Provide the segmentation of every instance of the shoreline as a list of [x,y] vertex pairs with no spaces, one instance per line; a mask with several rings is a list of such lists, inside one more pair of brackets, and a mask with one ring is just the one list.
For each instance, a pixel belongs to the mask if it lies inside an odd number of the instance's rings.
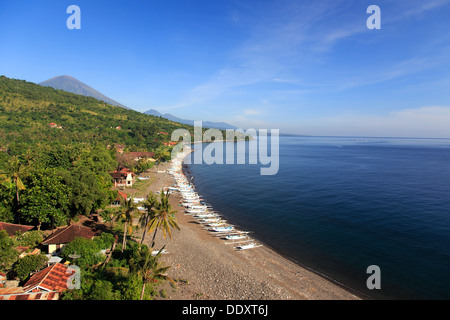
[[[181,195],[177,192],[170,195],[170,203],[177,212],[176,217],[181,230],[173,232],[173,240],[163,239],[161,235],[157,235],[155,248],[159,249],[163,244],[168,253],[161,257],[163,264],[171,266],[167,274],[173,279],[177,280],[177,285],[175,289],[166,283],[161,289],[166,292],[166,297],[157,299],[182,300],[196,300],[200,299],[211,300],[291,300],[356,300],[363,299],[360,294],[324,275],[320,274],[296,261],[277,252],[264,242],[262,247],[239,251],[234,249],[233,245],[226,245],[224,240],[219,237],[209,234],[192,216],[184,214],[184,207],[180,206]],[[163,164],[164,171],[159,168],[151,170],[157,177],[151,187],[154,192],[166,187],[174,185],[173,176],[167,172],[172,162]],[[255,237],[256,242],[262,242]],[[147,238],[144,243],[150,243]]]
[[[304,264],[285,254],[281,253],[275,249],[269,244],[259,238],[256,233],[256,237],[251,236],[258,242],[262,244],[269,249],[275,254],[311,272],[329,281],[347,291],[355,296],[359,299],[369,300],[373,298],[336,280],[331,277],[324,274]],[[189,165],[184,163],[185,156],[182,162],[182,174],[189,180],[190,184],[194,186],[194,190],[196,190],[195,184],[193,181],[194,177],[191,173]],[[241,226],[234,223],[231,218],[232,225],[236,225],[237,229],[242,230]],[[203,200],[207,203],[207,198]],[[248,231],[253,234],[252,230]],[[192,149],[191,153],[195,151]],[[224,216],[226,216],[226,212]]]

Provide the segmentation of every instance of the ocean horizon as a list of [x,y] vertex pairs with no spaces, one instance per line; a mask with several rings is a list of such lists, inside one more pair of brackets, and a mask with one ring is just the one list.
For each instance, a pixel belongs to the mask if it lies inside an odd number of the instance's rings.
[[[252,232],[252,236],[286,257],[330,279],[364,298],[383,299],[448,299],[450,295],[450,280],[447,275],[450,270],[450,164],[450,139],[428,138],[352,137],[322,137],[281,135],[279,147],[279,172],[272,176],[260,176],[261,164],[190,164],[189,169],[197,192],[225,218],[242,229]],[[381,289],[368,289],[366,283],[369,276],[366,269],[372,265],[379,266],[381,273]],[[245,155],[248,160],[249,142],[213,142],[228,148],[235,148],[235,157],[244,157],[238,154],[238,144],[246,144]]]

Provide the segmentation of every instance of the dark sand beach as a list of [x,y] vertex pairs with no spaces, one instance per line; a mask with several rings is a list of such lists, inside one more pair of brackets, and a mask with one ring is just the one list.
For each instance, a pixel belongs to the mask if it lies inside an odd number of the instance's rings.
[[[360,298],[337,284],[301,266],[278,254],[266,246],[259,247],[249,250],[237,251],[233,245],[226,245],[225,241],[207,231],[190,216],[184,214],[183,209],[179,204],[181,197],[177,192],[170,196],[171,207],[177,210],[177,220],[181,230],[173,230],[173,240],[163,238],[159,233],[157,237],[155,249],[159,249],[164,245],[167,252],[161,258],[164,264],[172,266],[168,272],[168,276],[177,281],[177,286],[172,286],[167,283],[158,289],[165,291],[165,298],[157,299],[184,300],[265,300],[352,300]],[[136,190],[135,196],[143,197],[150,191],[155,192],[174,183],[172,176],[165,171],[170,167],[170,163],[164,163],[149,170],[145,175],[150,177],[144,189]],[[151,235],[147,235],[144,243],[150,244]],[[136,235],[137,240],[141,235],[140,230]]]

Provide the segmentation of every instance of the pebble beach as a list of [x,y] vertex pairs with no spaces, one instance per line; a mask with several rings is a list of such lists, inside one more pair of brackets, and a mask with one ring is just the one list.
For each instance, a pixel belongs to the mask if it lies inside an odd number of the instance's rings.
[[[265,245],[249,250],[236,250],[235,246],[229,244],[218,235],[209,232],[191,215],[185,214],[185,208],[179,204],[183,197],[177,192],[170,194],[170,203],[177,212],[176,217],[181,230],[173,230],[171,239],[162,237],[161,233],[157,234],[155,250],[164,247],[168,254],[163,254],[161,258],[162,264],[171,266],[167,275],[176,281],[176,286],[172,286],[168,283],[158,289],[165,291],[164,298],[160,297],[157,299],[178,300],[356,300],[360,298],[348,290],[330,280],[303,267],[280,255]],[[169,173],[174,164],[163,163],[148,170],[145,174],[151,181],[145,191],[148,195],[150,191],[156,192],[165,187],[174,186],[173,176]],[[151,237],[147,235],[144,243],[149,244]],[[140,239],[140,231],[135,237]]]

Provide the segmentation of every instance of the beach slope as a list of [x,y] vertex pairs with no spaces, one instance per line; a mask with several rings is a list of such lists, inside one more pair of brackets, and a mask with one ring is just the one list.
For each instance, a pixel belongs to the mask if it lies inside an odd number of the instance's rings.
[[[173,231],[173,239],[163,239],[161,235],[157,235],[155,250],[165,245],[165,250],[169,253],[162,255],[161,259],[165,265],[171,265],[167,275],[178,282],[175,289],[168,284],[161,288],[165,290],[165,299],[184,300],[206,299],[211,300],[334,300],[351,300],[360,298],[331,281],[300,266],[278,254],[266,246],[248,250],[237,251],[233,245],[226,245],[224,240],[212,235],[191,216],[184,214],[183,207],[179,206],[180,194],[175,193],[170,196],[170,202],[173,208],[177,210],[177,218],[181,231]],[[152,177],[152,183],[145,192],[157,191],[164,187],[173,185],[172,176],[166,172],[170,165],[166,163],[150,170],[147,174]],[[148,245],[151,237],[147,236],[145,241]]]

